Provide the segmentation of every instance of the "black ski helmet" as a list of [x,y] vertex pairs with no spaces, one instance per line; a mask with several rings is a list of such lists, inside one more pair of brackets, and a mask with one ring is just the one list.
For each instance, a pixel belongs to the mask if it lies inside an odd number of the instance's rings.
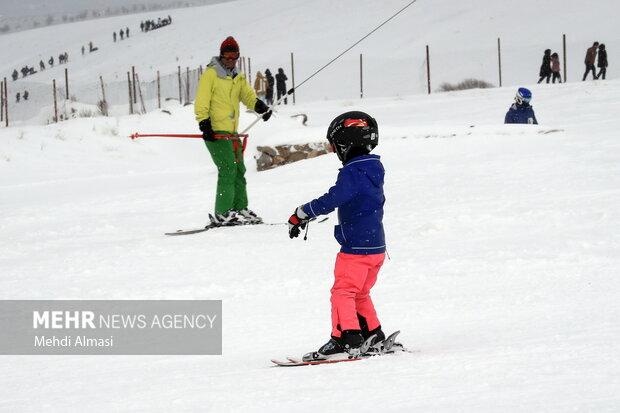
[[327,138],[340,160],[344,163],[353,155],[368,153],[378,145],[378,126],[376,120],[366,113],[358,111],[351,111],[342,114],[335,118],[330,124],[327,131]]

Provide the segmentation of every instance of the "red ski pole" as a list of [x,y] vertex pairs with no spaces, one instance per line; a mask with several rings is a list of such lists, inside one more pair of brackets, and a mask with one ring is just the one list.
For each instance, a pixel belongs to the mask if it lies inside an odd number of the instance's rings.
[[[233,147],[236,154],[238,144],[237,138],[243,138],[242,145],[242,151],[244,154],[247,144],[247,140],[249,135],[245,133],[239,134],[214,134],[215,139],[222,140],[229,140],[233,141]],[[132,140],[140,138],[147,137],[179,138],[203,138],[203,134],[144,134],[134,133],[129,136]],[[240,162],[237,158],[235,162]]]
[[[133,140],[140,138],[147,137],[153,137],[176,138],[201,138],[204,136],[201,134],[148,134],[133,133],[129,137]],[[247,139],[249,135],[247,134],[215,134],[214,136],[216,139],[233,140],[237,138],[242,138]]]

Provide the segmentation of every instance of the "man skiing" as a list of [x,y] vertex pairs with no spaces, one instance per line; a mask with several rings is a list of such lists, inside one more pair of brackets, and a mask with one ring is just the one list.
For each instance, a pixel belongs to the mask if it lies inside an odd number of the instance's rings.
[[237,72],[235,67],[239,56],[239,45],[233,37],[229,36],[221,43],[219,56],[214,56],[200,79],[195,99],[195,114],[207,148],[218,170],[218,177],[213,225],[234,225],[246,223],[258,223],[263,221],[248,206],[245,175],[246,170],[243,159],[243,150],[240,140],[218,139],[215,135],[237,134],[240,101],[248,108],[262,115],[263,120],[267,121],[272,113],[268,106],[259,99],[243,74]]
[[532,96],[531,91],[526,88],[519,88],[515,97],[515,103],[511,105],[505,117],[505,124],[538,124],[533,108],[530,104]]
[[332,327],[330,340],[316,352],[309,353],[302,357],[304,361],[326,360],[336,354],[346,353],[355,355],[366,339],[375,336],[371,344],[382,342],[385,338],[369,293],[376,281],[378,273],[383,263],[386,249],[382,222],[385,199],[383,191],[384,169],[379,156],[369,154],[378,143],[378,126],[376,120],[366,113],[354,111],[341,114],[332,121],[327,132],[327,138],[343,165],[338,175],[336,183],[326,194],[297,208],[288,221],[290,238],[297,237],[311,219],[329,213],[338,208],[339,225],[335,227],[334,234],[341,247],[336,259],[334,274],[335,281],[331,291]]

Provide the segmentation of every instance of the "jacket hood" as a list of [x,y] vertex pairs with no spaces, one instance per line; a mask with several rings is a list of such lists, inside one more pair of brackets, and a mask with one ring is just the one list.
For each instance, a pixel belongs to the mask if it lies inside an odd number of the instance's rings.
[[228,76],[234,77],[238,74],[237,73],[236,69],[229,70],[224,67],[221,63],[218,56],[214,56],[211,61],[208,65],[208,67],[213,67],[216,71],[218,77],[224,79]]

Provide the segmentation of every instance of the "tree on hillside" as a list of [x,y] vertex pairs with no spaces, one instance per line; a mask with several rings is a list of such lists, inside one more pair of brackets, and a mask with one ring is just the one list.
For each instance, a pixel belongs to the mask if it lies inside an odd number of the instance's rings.
[[51,25],[54,21],[54,17],[52,15],[48,15],[45,20],[45,25],[47,26]]
[[0,27],[0,32],[2,33],[6,33],[10,31],[10,26],[8,24],[4,24],[4,26]]

